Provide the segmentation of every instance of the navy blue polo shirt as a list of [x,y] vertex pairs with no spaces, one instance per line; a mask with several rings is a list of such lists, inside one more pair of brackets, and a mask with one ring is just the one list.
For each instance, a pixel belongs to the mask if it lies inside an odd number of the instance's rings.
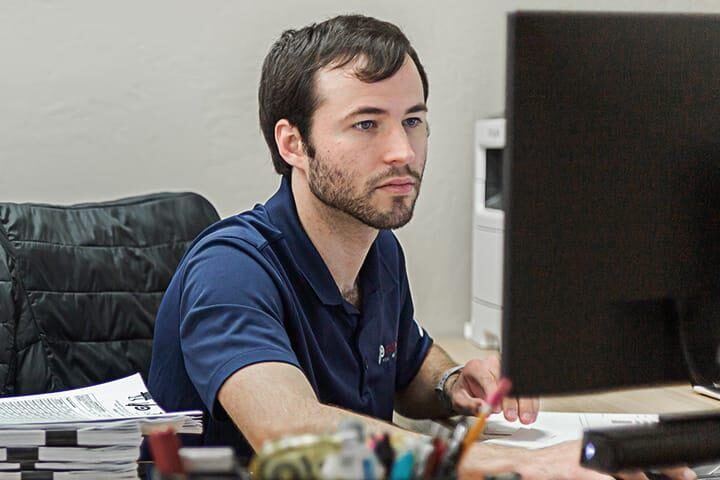
[[203,438],[185,436],[184,444],[233,445],[241,456],[249,456],[253,451],[216,400],[218,391],[229,376],[243,367],[262,362],[284,362],[298,367],[303,371],[320,401],[388,421],[392,418],[394,394],[407,386],[417,373],[432,343],[432,339],[415,321],[404,258],[400,245],[391,231],[380,231],[370,249],[359,275],[361,309],[344,300],[327,267],[299,222],[289,181],[283,177],[279,191],[263,205],[216,223],[201,234],[182,259],[161,303],[156,321],[148,389],[159,404],[168,411],[199,409],[205,411]]

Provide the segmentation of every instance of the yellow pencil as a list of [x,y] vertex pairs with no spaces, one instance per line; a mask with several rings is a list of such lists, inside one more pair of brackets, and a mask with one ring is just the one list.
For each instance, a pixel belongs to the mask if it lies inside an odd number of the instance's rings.
[[480,411],[474,424],[468,431],[463,440],[462,448],[463,455],[469,448],[479,437],[483,431],[488,417],[492,410],[498,406],[509,392],[511,388],[511,383],[508,379],[504,378],[499,381],[497,390],[489,397],[487,403],[482,405]]

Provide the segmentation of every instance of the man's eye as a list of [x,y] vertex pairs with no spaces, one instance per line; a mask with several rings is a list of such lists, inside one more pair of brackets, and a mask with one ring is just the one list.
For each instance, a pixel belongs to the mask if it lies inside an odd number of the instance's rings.
[[361,130],[368,130],[376,126],[375,122],[371,120],[367,120],[356,123],[352,126],[355,128]]
[[422,119],[415,117],[412,118],[404,119],[404,123],[407,127],[414,128],[418,126],[422,123]]

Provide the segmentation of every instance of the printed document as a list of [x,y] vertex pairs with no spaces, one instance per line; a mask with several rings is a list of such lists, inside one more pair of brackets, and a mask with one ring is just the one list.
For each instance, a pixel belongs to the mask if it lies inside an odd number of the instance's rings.
[[152,398],[139,373],[128,377],[92,386],[60,392],[4,398],[0,398],[0,428],[5,429],[36,424],[43,424],[91,422],[126,419],[139,420],[141,425],[169,422],[180,420],[182,425],[181,433],[198,433],[202,428],[200,418],[203,412],[197,411],[166,413]]

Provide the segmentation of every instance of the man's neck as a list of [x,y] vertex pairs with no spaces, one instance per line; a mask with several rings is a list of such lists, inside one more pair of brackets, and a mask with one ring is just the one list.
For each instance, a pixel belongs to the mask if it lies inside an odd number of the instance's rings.
[[357,280],[359,272],[370,248],[379,231],[363,224],[356,219],[342,212],[327,206],[316,198],[309,189],[306,179],[299,172],[293,172],[291,179],[292,190],[296,207],[300,221],[307,234],[328,268],[340,292],[358,292]]

